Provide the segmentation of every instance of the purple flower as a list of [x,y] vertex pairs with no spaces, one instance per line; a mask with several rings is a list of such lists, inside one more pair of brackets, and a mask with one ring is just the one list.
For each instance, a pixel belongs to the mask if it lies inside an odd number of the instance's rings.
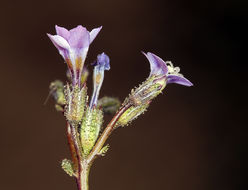
[[66,28],[60,27],[56,25],[55,27],[56,31],[56,35],[47,34],[59,52],[66,62],[70,71],[71,76],[73,85],[80,85],[80,81],[83,68],[84,64],[87,54],[89,46],[95,38],[100,31],[102,27],[96,28],[94,29],[90,32],[84,27],[80,25],[68,31]]
[[149,77],[156,76],[156,77],[161,76],[158,80],[162,83],[165,82],[164,86],[165,85],[171,83],[175,83],[180,84],[186,86],[191,86],[193,85],[188,79],[184,78],[182,74],[178,73],[180,72],[180,68],[178,67],[174,67],[172,63],[169,61],[164,61],[159,57],[152,53],[148,52],[147,54],[143,53],[146,56],[150,63],[150,69],[151,69]]
[[97,105],[98,98],[101,87],[103,82],[104,76],[104,71],[106,70],[110,70],[110,60],[108,56],[104,53],[97,55],[97,60],[93,63],[94,69],[93,79],[94,87],[93,93],[90,104],[90,108],[92,108]]

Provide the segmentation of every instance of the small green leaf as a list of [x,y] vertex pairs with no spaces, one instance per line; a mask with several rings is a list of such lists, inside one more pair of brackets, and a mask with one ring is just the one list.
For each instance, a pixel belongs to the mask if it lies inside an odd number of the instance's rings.
[[137,118],[139,116],[144,113],[147,109],[149,105],[149,103],[145,103],[147,104],[143,104],[139,106],[132,106],[124,112],[120,118],[119,119],[115,127],[121,126],[123,127],[127,125]]
[[71,160],[65,159],[64,159],[61,164],[63,170],[70,176],[75,176],[74,169],[73,168],[73,164]]
[[100,151],[98,155],[105,156],[105,155],[107,152],[110,146],[108,145],[110,144],[108,144],[104,146]]

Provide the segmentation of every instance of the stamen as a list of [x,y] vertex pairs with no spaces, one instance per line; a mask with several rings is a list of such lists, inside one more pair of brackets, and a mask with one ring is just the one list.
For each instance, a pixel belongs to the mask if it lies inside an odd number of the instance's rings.
[[168,70],[168,74],[177,75],[178,76],[182,76],[183,78],[183,75],[178,72],[180,72],[180,68],[178,67],[174,67],[171,61],[167,61],[164,63],[166,63]]
[[173,65],[171,61],[167,61],[164,63],[168,66],[173,67]]

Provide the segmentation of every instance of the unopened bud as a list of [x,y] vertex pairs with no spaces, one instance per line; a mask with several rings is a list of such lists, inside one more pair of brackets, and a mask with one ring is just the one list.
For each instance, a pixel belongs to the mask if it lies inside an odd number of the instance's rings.
[[91,108],[88,107],[83,118],[80,130],[81,143],[83,148],[83,151],[85,155],[88,155],[91,150],[93,147],[98,137],[103,121],[103,114],[101,110],[96,108],[91,109]]

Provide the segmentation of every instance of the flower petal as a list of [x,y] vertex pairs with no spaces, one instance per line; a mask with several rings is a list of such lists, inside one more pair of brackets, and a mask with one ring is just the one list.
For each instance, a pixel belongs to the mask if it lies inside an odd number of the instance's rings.
[[86,28],[81,26],[82,25],[80,25],[75,28],[72,29],[68,32],[70,32],[70,36],[68,40],[68,42],[72,48],[79,49],[84,48],[89,46],[90,38],[89,33]]
[[167,80],[168,85],[170,83],[175,83],[180,84],[186,86],[193,86],[193,84],[187,79],[182,76],[174,75],[168,75]]
[[150,74],[149,78],[152,75],[166,75],[168,73],[168,69],[166,63],[159,57],[154,54],[149,52],[146,54],[143,52],[142,52],[146,57],[149,60],[150,64]]
[[102,28],[102,26],[97,28],[96,28],[91,31],[90,34],[90,43],[92,43],[92,42],[96,37]]
[[55,27],[57,35],[61,36],[62,37],[68,41],[69,37],[70,37],[70,33],[66,28],[55,25]]
[[47,34],[50,39],[58,50],[60,51],[61,50],[65,50],[63,49],[69,50],[70,48],[70,46],[66,40],[62,37],[58,35],[55,35]]

